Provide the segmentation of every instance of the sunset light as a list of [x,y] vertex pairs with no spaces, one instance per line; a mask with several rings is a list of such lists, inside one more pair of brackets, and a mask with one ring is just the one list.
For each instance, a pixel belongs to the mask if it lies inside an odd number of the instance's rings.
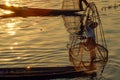
[[6,24],[8,29],[7,33],[10,35],[15,35],[16,33],[14,30],[15,23],[9,23],[7,24]]
[[120,29],[120,0],[0,0],[0,80],[120,80],[120,75],[119,77],[120,69]]
[[12,0],[6,0],[6,3],[4,3],[8,6],[10,6],[10,1]]
[[5,4],[8,6],[19,6],[20,0],[5,0]]
[[7,10],[6,10],[2,10],[0,11],[4,14],[10,14],[14,12]]

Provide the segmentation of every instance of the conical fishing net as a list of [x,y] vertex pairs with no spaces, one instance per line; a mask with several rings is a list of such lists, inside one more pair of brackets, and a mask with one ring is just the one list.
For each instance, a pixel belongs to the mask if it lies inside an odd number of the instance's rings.
[[[96,70],[97,65],[95,64],[100,63],[103,67],[103,63],[106,63],[108,59],[108,52],[106,43],[104,33],[103,28],[99,15],[96,5],[93,3],[89,3],[85,9],[82,14],[81,16],[63,16],[64,22],[68,32],[70,33],[69,43],[68,44],[69,56],[70,60],[73,64],[73,65],[76,70],[76,71],[89,70]],[[70,9],[80,9],[77,7],[70,4],[80,3],[79,2],[78,0],[72,1],[74,0],[69,0],[69,2],[68,4],[68,0],[64,0],[62,8],[67,10]],[[93,28],[95,25],[95,28],[93,30],[94,39],[88,40],[90,34],[87,33],[87,29],[89,29],[91,24],[92,24]],[[79,12],[75,14],[81,14],[80,12]],[[72,8],[70,7],[72,6]],[[97,27],[96,25],[97,23]]]

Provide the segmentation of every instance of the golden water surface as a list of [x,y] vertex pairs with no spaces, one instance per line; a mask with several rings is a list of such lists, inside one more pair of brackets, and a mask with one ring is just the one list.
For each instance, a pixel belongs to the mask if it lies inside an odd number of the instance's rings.
[[[69,39],[69,33],[67,32],[63,22],[63,20],[61,16],[57,16],[59,17],[32,17],[24,18],[20,17],[10,18],[6,18],[0,19],[0,68],[4,68],[13,67],[11,68],[18,67],[43,67],[50,66],[48,67],[59,66],[67,66],[72,64],[69,61],[68,55],[68,51],[66,47],[67,44]],[[120,56],[119,57],[120,49],[120,32],[120,8],[114,9],[109,9],[105,11],[102,11],[101,8],[104,7],[115,4],[115,0],[87,0],[89,1],[93,1],[96,3],[99,10],[104,29],[107,42],[109,50],[109,60],[104,72],[104,78],[101,80],[119,80],[120,78],[119,76],[120,72],[120,60],[119,62]],[[5,5],[25,6],[39,8],[61,9],[62,1],[63,0],[0,0],[0,3],[7,4]],[[0,15],[4,14],[8,14],[12,12],[8,11],[0,10]],[[119,4],[120,0],[116,0],[116,3]]]

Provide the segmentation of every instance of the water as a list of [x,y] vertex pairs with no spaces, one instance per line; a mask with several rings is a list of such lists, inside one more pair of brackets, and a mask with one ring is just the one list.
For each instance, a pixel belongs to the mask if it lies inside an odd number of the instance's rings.
[[[27,66],[34,67],[51,67],[56,66],[54,67],[61,66],[67,66],[72,64],[69,61],[68,55],[68,51],[66,47],[69,37],[69,33],[67,32],[65,27],[61,16],[57,16],[59,17],[33,17],[23,18],[19,17],[15,18],[11,18],[1,19],[0,22],[0,68],[8,68],[13,67],[11,68],[18,67],[29,67]],[[114,5],[115,1],[113,0],[90,0],[95,2],[96,3],[100,13],[101,19],[103,23],[105,34],[107,40],[109,51],[109,60],[106,67],[105,68],[102,79],[100,80],[119,80],[120,78],[119,76],[120,72],[120,63],[119,58],[120,58],[119,54],[120,46],[120,41],[119,39],[120,31],[119,27],[120,23],[120,15],[119,17],[120,12],[120,8],[114,9],[108,9],[105,11],[101,11],[101,8],[104,7],[111,5]],[[25,6],[41,8],[45,8],[60,9],[62,4],[62,0],[18,0],[17,4],[21,6]],[[73,78],[70,80],[87,80],[87,78]],[[6,3],[4,2],[8,0],[1,0],[0,3]],[[120,0],[116,0],[117,4],[120,4]],[[4,14],[2,12],[2,10],[0,14]],[[61,80],[62,79],[55,79],[57,80]],[[62,80],[67,80],[68,79],[64,79]],[[10,0],[13,1],[14,4],[14,0]]]

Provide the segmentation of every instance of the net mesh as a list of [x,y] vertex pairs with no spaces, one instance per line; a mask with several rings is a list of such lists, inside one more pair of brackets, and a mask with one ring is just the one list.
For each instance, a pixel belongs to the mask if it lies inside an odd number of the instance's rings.
[[62,9],[65,10],[79,10],[79,0],[63,0]]
[[[108,59],[108,52],[106,43],[103,29],[101,21],[99,15],[96,5],[92,2],[93,3],[89,3],[85,10],[82,14],[84,15],[80,16],[63,16],[64,22],[68,32],[70,33],[70,36],[68,46],[69,54],[69,58],[73,65],[76,71],[87,70],[96,70],[97,65],[95,64],[99,63],[102,65],[104,63],[106,63]],[[86,25],[87,26],[92,22],[96,22],[98,24],[96,28],[94,30],[95,40],[95,44],[91,43],[91,40],[88,44],[87,42],[88,40],[87,37],[88,39],[87,33],[87,29]],[[74,0],[64,0],[62,8],[67,10],[68,9],[78,9],[78,7],[73,6],[75,3],[77,1],[78,4],[80,2],[77,0],[75,0],[75,2],[72,1]],[[80,14],[79,11],[78,14]],[[73,5],[71,5],[72,3]],[[84,24],[84,28],[83,26]],[[102,64],[101,63],[101,62],[103,63]],[[83,33],[80,33],[81,32]]]

